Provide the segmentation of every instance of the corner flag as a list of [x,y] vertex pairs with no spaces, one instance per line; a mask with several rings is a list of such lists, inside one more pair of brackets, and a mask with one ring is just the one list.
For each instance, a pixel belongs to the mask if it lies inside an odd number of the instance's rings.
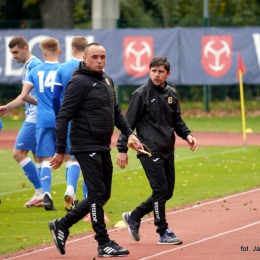
[[238,52],[238,61],[237,68],[238,76],[237,74],[239,80],[239,71],[242,71],[243,74],[247,72],[247,70],[244,64],[241,56],[241,52]]
[[244,99],[243,81],[243,77],[242,75],[247,72],[247,71],[242,59],[241,54],[242,53],[238,52],[238,59],[237,70],[237,74],[239,82],[240,92],[241,112],[242,120],[242,129],[243,133],[244,147],[246,147],[246,125],[245,116]]

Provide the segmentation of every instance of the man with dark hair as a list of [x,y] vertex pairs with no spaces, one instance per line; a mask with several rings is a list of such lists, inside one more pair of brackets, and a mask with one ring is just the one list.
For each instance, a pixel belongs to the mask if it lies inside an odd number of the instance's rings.
[[[165,207],[166,201],[172,197],[175,183],[174,153],[175,137],[175,133],[187,142],[190,146],[191,151],[196,150],[196,139],[192,136],[190,131],[181,117],[181,111],[176,90],[168,85],[166,81],[170,74],[170,64],[165,57],[158,56],[152,59],[149,64],[150,72],[150,77],[147,83],[142,86],[132,93],[129,106],[126,114],[126,118],[132,129],[136,131],[138,139],[149,148],[152,155],[151,157],[143,154],[136,154],[143,167],[152,189],[152,195],[131,212],[123,213],[122,217],[127,227],[131,237],[136,241],[140,240],[139,228],[141,223],[141,218],[152,211],[154,214],[154,225],[158,227],[156,231],[159,235],[159,239],[158,244],[179,244],[183,241],[176,236],[168,226],[166,219]],[[119,153],[117,157],[117,163],[123,170],[128,163],[127,149],[127,138],[121,133],[118,139],[117,146]]]
[[[39,205],[43,200],[43,192],[40,178],[39,173],[41,166],[39,159],[35,157],[36,151],[36,116],[37,106],[25,103],[22,99],[20,94],[17,98],[5,105],[0,107],[0,116],[4,115],[9,111],[20,106],[25,105],[25,110],[26,118],[22,125],[17,137],[13,151],[13,157],[22,168],[26,176],[33,185],[35,189],[35,192],[32,198],[23,205],[29,207]],[[29,72],[35,67],[42,63],[40,60],[31,54],[28,44],[24,37],[20,36],[15,36],[10,40],[9,45],[10,51],[14,59],[19,63],[23,63],[22,82],[23,86],[27,79]],[[38,172],[28,153],[31,150],[34,156],[35,160],[37,164]],[[36,97],[36,93],[33,89],[29,95]]]
[[62,105],[56,119],[57,150],[55,155],[51,162],[52,169],[56,169],[60,167],[63,161],[67,144],[66,144],[68,124],[71,120],[71,127],[70,138],[71,144],[70,153],[75,156],[80,165],[84,179],[88,189],[88,196],[83,200],[63,218],[54,220],[49,222],[49,226],[51,231],[57,248],[61,254],[65,254],[65,245],[69,232],[69,228],[80,220],[89,213],[90,213],[93,228],[96,234],[95,237],[98,243],[98,257],[124,256],[129,254],[128,250],[121,247],[109,238],[104,219],[104,212],[103,207],[110,197],[111,191],[113,168],[110,152],[111,139],[115,126],[122,131],[128,141],[139,141],[134,134],[122,113],[116,101],[114,86],[112,79],[103,71],[106,61],[106,51],[104,47],[97,43],[90,43],[85,49],[83,59],[79,64],[67,86]]

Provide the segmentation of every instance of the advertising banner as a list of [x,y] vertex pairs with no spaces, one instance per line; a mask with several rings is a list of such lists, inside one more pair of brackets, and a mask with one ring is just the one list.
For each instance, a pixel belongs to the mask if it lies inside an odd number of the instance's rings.
[[85,30],[81,29],[60,30],[50,29],[0,30],[0,84],[14,84],[21,83],[22,64],[18,64],[12,57],[8,45],[11,38],[18,35],[24,36],[28,42],[32,54],[44,61],[44,60],[39,44],[42,40],[48,37],[53,37],[59,40],[60,46],[62,50],[59,61],[62,63],[72,58],[71,47],[71,41],[74,36],[86,36],[89,42],[97,42],[103,45],[107,51],[107,61],[105,70],[112,78],[115,84],[122,85],[140,85],[144,84],[149,76],[149,61],[155,56],[163,56],[167,57],[171,64],[171,74],[168,80],[171,84],[178,85],[232,85],[238,83],[237,76],[237,64],[239,51],[247,72],[243,76],[244,82],[250,84],[260,84],[260,27],[217,28],[211,27],[206,28],[128,29]]

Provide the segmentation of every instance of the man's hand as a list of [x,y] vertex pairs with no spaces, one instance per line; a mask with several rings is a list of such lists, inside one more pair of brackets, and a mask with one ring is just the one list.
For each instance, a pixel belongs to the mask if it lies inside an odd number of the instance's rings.
[[128,165],[128,157],[127,153],[118,153],[116,162],[119,166],[121,169],[125,169],[125,166]]
[[5,114],[10,110],[8,106],[6,105],[2,106],[0,106],[0,116],[1,116]]
[[128,142],[134,141],[135,143],[136,141],[136,147],[140,150],[144,150],[144,149],[142,144],[137,137],[133,134],[131,134],[128,138]]
[[189,145],[190,145],[190,149],[191,151],[195,151],[195,150],[197,146],[197,142],[195,138],[191,135],[188,135],[186,140]]
[[56,152],[54,156],[50,162],[50,164],[51,168],[55,170],[59,168],[62,164],[64,160],[64,154],[58,154]]

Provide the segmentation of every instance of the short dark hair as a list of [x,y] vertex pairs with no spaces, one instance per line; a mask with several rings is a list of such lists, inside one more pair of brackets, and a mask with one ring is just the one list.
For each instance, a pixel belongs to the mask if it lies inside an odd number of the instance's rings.
[[166,57],[161,56],[157,56],[155,57],[150,61],[149,68],[151,69],[153,67],[157,67],[161,65],[165,66],[164,67],[167,71],[168,73],[170,70],[170,64],[167,59]]
[[8,45],[10,49],[15,47],[16,46],[21,49],[22,49],[26,46],[29,47],[28,43],[24,37],[20,36],[17,36],[13,37],[10,41]]
[[92,43],[87,44],[87,46],[86,46],[84,51],[84,55],[87,56],[87,52],[89,47],[94,46],[100,46],[104,48],[101,44],[94,42]]

